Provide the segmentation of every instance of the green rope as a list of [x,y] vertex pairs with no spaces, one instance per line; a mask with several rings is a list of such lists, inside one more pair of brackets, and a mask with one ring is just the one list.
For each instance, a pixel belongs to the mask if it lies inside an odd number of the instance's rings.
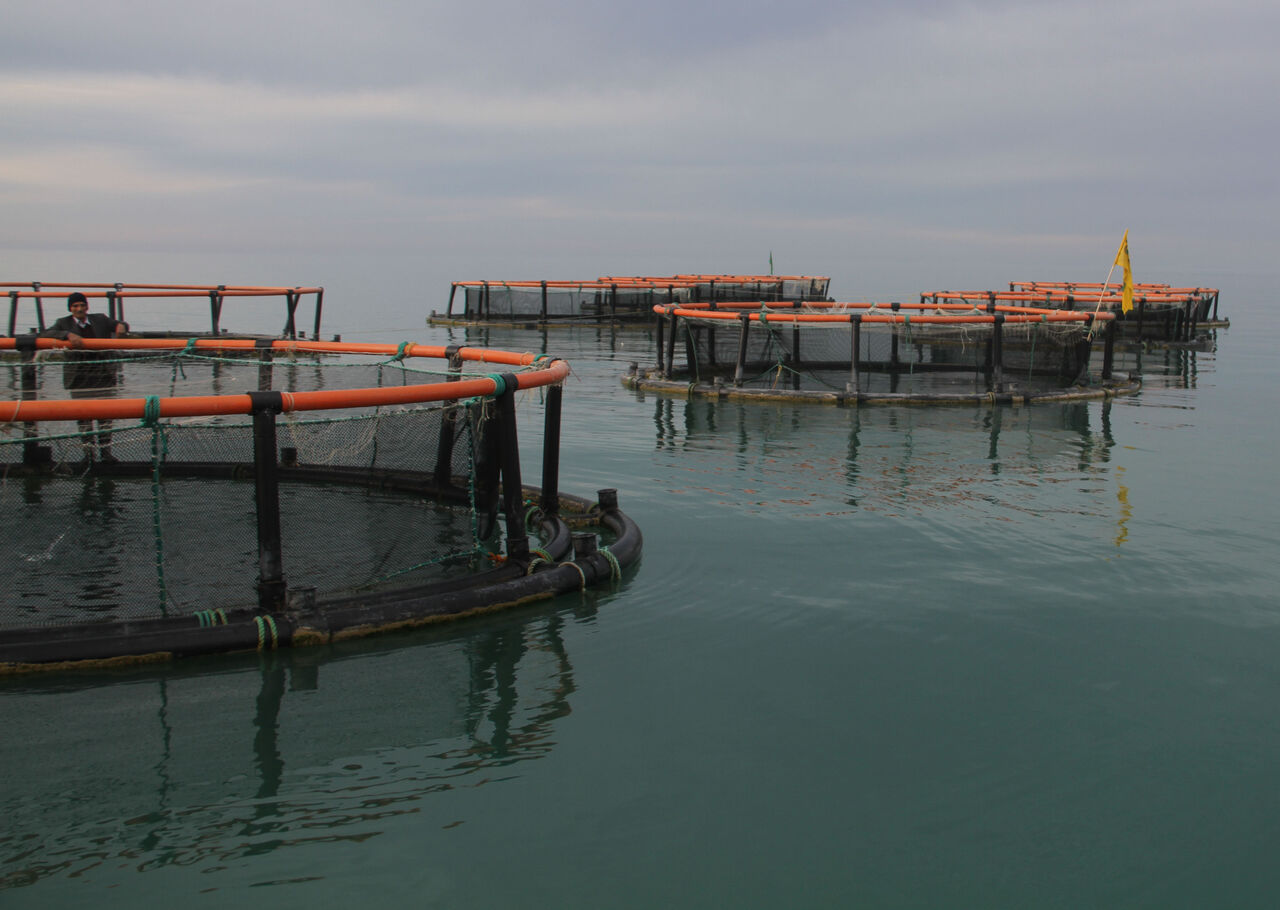
[[270,632],[270,649],[275,650],[278,646],[278,631],[274,619],[269,615],[262,615],[260,616],[255,616],[254,619],[258,634],[258,644],[257,649],[262,652],[266,643],[266,636],[268,629]]
[[156,428],[160,415],[160,397],[152,395],[145,398],[143,421],[143,426],[150,428]]
[[611,567],[611,581],[620,581],[622,576],[622,572],[620,564],[615,555],[606,547],[602,547],[597,551],[605,556]]
[[225,613],[221,608],[199,611],[194,614],[199,623],[202,628],[223,625],[227,625],[228,621]]

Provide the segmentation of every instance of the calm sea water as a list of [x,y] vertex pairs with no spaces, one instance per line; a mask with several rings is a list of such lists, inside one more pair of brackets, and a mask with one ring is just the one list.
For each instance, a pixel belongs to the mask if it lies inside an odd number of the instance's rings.
[[[0,682],[0,901],[5,907],[130,906],[151,898],[210,908],[248,901],[275,906],[602,907],[1272,907],[1280,894],[1280,722],[1280,520],[1268,466],[1279,441],[1274,358],[1280,327],[1262,294],[1238,294],[1222,300],[1231,322],[1212,352],[1147,352],[1142,394],[1114,401],[1016,408],[845,409],[678,400],[626,392],[618,381],[628,362],[652,358],[646,332],[425,330],[418,338],[555,352],[574,364],[565,401],[563,488],[582,495],[612,486],[646,535],[643,563],[615,587],[452,627],[323,649],[194,660],[144,672],[21,679]],[[537,464],[539,400],[526,400],[526,472]]]

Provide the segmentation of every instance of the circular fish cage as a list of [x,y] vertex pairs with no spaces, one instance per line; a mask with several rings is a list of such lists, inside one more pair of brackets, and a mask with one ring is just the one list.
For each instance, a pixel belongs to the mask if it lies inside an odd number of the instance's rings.
[[[317,644],[508,607],[619,580],[641,553],[641,531],[619,508],[615,490],[600,490],[594,501],[559,492],[560,424],[567,362],[542,355],[460,347],[237,339],[82,339],[74,349],[67,341],[26,335],[0,341],[13,400],[0,402],[0,495],[12,531],[0,567],[6,593],[0,604],[0,672],[18,672],[85,662],[131,662],[213,652]],[[541,486],[526,486],[521,477],[517,397],[542,398]],[[99,386],[84,386],[86,371]]]
[[[307,337],[300,318],[299,307],[307,298],[311,301],[313,338],[320,338],[324,290],[320,287],[287,287],[137,283],[72,283],[35,281],[31,282],[0,282],[0,289],[9,299],[7,336],[18,336],[19,315],[25,316],[33,322],[32,331],[46,333],[45,302],[52,300],[62,303],[70,291],[76,291],[95,304],[100,301],[105,305],[106,315],[112,320],[127,322],[126,305],[136,306],[143,316],[132,334],[144,337],[220,337],[229,333],[222,321],[226,302],[278,298],[284,302],[284,320],[278,337],[294,339]],[[208,331],[172,328],[192,321],[195,302],[208,303]],[[144,324],[157,318],[171,330],[149,330]],[[242,333],[231,332],[232,337],[245,337]]]
[[1112,371],[1115,319],[1112,314],[988,304],[952,303],[847,303],[824,301],[718,302],[656,307],[658,349],[656,367],[642,369],[636,364],[623,381],[629,388],[673,393],[763,399],[791,399],[840,404],[972,404],[1097,398],[1137,391],[1138,379]]
[[431,312],[427,323],[435,325],[466,325],[474,323],[522,327],[557,325],[648,323],[654,306],[706,301],[745,301],[824,298],[829,284],[829,278],[805,276],[699,275],[688,274],[665,276],[608,276],[585,281],[546,280],[536,281],[453,281],[447,306],[443,313]]
[[1166,284],[1146,283],[1133,285],[1130,306],[1126,309],[1124,295],[1119,287],[1097,283],[1038,282],[1011,282],[1008,291],[938,291],[920,294],[920,303],[959,303],[979,306],[992,304],[1023,308],[1035,308],[1109,313],[1114,317],[1118,331],[1123,339],[1177,343],[1190,343],[1207,329],[1225,327],[1229,323],[1218,314],[1219,294],[1217,289],[1197,287],[1173,287]]

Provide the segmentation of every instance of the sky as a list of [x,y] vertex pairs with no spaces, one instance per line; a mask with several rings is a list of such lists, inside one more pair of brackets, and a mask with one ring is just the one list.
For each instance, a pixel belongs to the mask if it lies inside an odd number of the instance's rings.
[[837,299],[909,299],[921,290],[999,288],[1014,279],[1103,281],[1127,228],[1136,279],[1221,286],[1237,274],[1274,274],[1279,219],[1280,4],[1255,0],[1115,0],[1108,2],[909,0],[600,3],[583,0],[274,0],[158,3],[153,0],[7,0],[0,15],[0,280],[162,281],[325,285],[326,308],[359,307],[366,318],[446,299],[450,280],[584,279],[606,274],[763,273],[772,252],[777,273],[830,276]]

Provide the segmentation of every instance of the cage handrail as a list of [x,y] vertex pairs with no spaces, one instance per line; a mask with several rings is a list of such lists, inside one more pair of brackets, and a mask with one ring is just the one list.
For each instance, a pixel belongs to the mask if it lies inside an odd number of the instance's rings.
[[[967,304],[929,304],[813,301],[797,302],[790,312],[777,308],[749,302],[731,302],[654,305],[653,310],[657,315],[673,315],[688,319],[711,319],[723,321],[737,321],[744,318],[761,323],[827,323],[835,325],[846,325],[851,315],[858,315],[862,322],[898,324],[937,324],[944,325],[993,323],[999,315],[1005,323],[1079,322],[1088,323],[1095,319],[1103,322],[1115,319],[1115,314],[1056,309],[995,305],[989,309],[979,309]],[[814,313],[812,309],[825,309],[831,312]],[[955,312],[938,313],[938,309]]]
[[[265,347],[247,339],[195,339],[193,347],[200,350],[225,350],[371,354],[390,356],[447,358],[452,354],[464,361],[526,367],[547,359],[546,367],[524,372],[391,387],[339,390],[279,392],[281,411],[328,410],[422,403],[499,395],[512,383],[518,391],[561,383],[569,374],[569,363],[542,355],[475,348],[449,348],[433,345],[287,341],[278,340]],[[143,418],[151,414],[158,417],[210,416],[253,413],[255,396],[243,393],[230,395],[140,398],[0,401],[0,422],[33,422],[50,420]],[[83,350],[186,350],[191,340],[171,339],[82,339]],[[34,338],[36,349],[71,349],[71,343],[57,339]],[[16,340],[0,338],[0,350],[16,348]]]

